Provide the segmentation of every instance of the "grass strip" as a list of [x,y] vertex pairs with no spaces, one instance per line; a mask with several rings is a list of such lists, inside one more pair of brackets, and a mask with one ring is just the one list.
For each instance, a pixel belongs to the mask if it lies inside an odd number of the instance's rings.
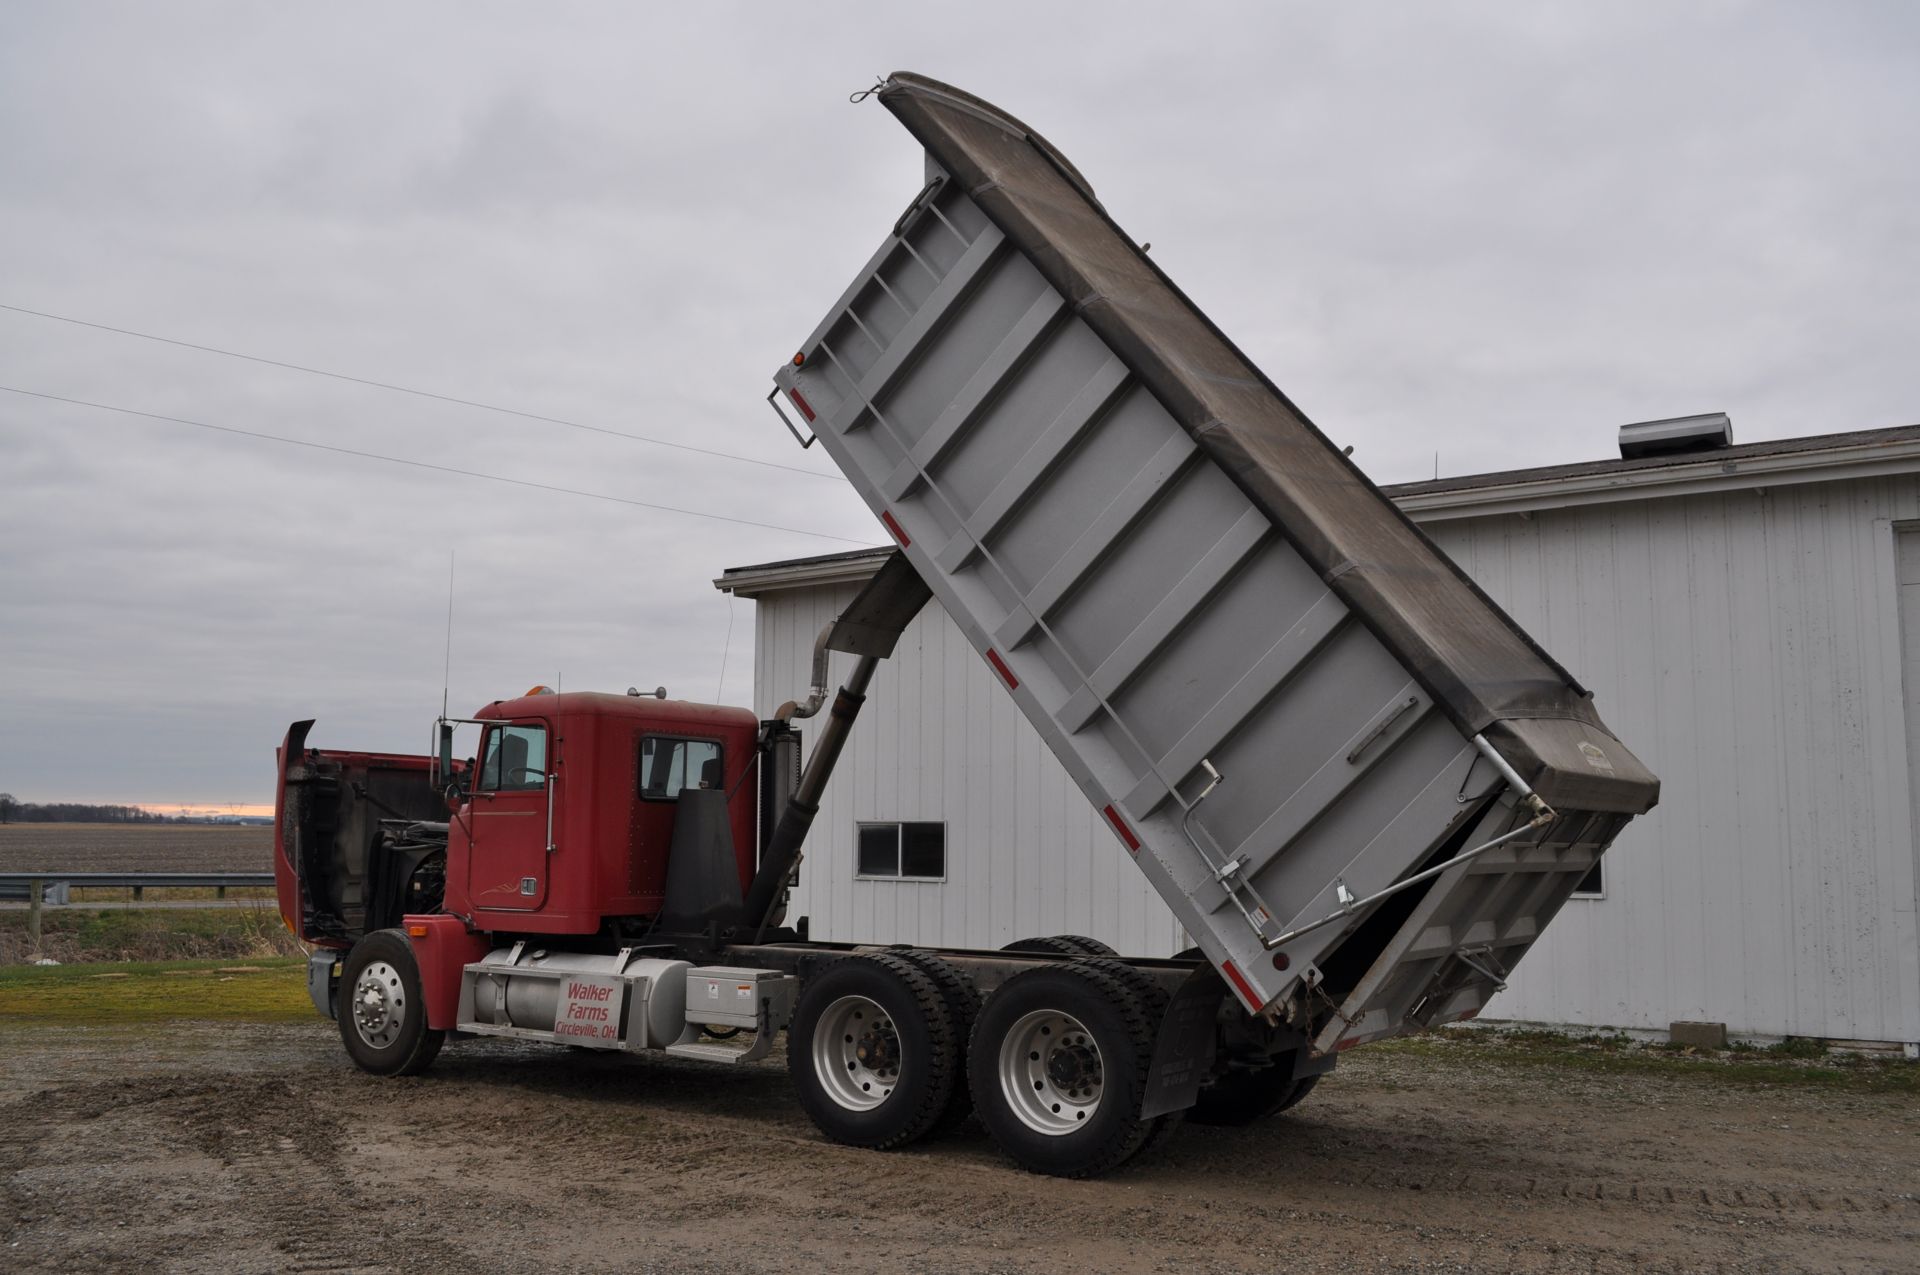
[[306,993],[303,958],[268,957],[255,959],[96,963],[83,965],[0,967],[0,1025],[45,1024],[105,1026],[173,1020],[277,1022],[314,1019],[316,1013]]
[[282,924],[275,906],[266,903],[219,908],[51,908],[43,911],[41,940],[37,954],[27,939],[28,917],[26,909],[0,909],[0,962],[22,962],[42,953],[65,964],[98,961],[145,961],[258,958],[293,955],[301,949]]

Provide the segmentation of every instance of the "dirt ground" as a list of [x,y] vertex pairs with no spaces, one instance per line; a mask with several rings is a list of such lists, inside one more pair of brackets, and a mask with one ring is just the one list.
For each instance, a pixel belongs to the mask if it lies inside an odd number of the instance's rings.
[[329,1024],[7,1029],[0,1033],[0,1270],[37,1270],[854,1272],[1623,1271],[1920,1270],[1920,1105],[1909,1095],[1767,1087],[1356,1050],[1302,1107],[1254,1131],[1183,1129],[1164,1147],[1104,1180],[1062,1183],[1012,1168],[977,1130],[898,1154],[861,1153],[824,1143],[797,1109],[783,1066],[764,1064],[733,1074],[680,1060],[633,1059],[498,1042],[457,1042],[418,1080],[374,1080],[349,1068]]
[[271,870],[271,827],[180,824],[0,824],[0,871],[220,871],[251,872]]

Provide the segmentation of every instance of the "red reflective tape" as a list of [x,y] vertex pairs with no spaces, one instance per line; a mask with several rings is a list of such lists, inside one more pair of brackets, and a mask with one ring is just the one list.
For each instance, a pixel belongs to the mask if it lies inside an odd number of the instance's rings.
[[1231,961],[1225,961],[1222,968],[1238,994],[1251,1012],[1258,1013],[1261,1007],[1260,997],[1245,977]]
[[903,547],[910,545],[910,539],[901,527],[890,511],[882,511],[880,516],[883,523],[888,530]]
[[1362,1043],[1360,1038],[1356,1037],[1349,1037],[1338,1041],[1335,1047],[1337,1052],[1343,1052]]
[[789,395],[794,404],[808,422],[813,422],[816,418],[815,412],[798,389],[789,389]]
[[1140,846],[1139,841],[1120,817],[1112,805],[1103,808],[1103,813],[1130,852],[1137,853]]
[[990,648],[986,651],[986,658],[1010,689],[1017,689],[1019,681],[994,649]]

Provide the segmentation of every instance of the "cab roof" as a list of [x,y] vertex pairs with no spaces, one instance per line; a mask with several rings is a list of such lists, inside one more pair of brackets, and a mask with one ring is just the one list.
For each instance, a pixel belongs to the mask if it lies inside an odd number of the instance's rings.
[[565,717],[622,717],[649,723],[713,728],[722,727],[757,727],[759,718],[748,709],[715,704],[657,698],[653,695],[576,692],[556,693],[544,690],[509,699],[495,700],[474,715],[481,720]]

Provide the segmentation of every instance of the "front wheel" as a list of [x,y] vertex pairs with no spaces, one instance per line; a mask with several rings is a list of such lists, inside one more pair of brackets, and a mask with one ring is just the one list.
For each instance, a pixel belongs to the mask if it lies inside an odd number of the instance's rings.
[[412,1075],[425,1070],[435,1060],[446,1034],[428,1027],[419,969],[408,941],[398,930],[381,930],[364,935],[351,949],[343,967],[337,1013],[338,1026],[346,1052],[364,1071],[385,1076]]

